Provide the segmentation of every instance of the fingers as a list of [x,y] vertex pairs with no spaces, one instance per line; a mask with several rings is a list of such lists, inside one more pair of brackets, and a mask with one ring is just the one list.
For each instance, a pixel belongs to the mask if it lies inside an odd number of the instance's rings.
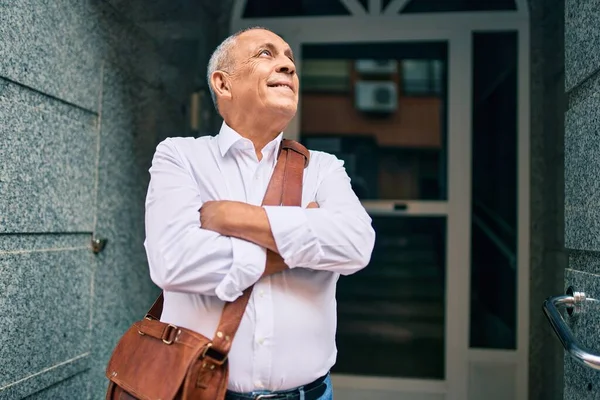
[[307,205],[307,209],[314,208],[319,208],[319,205],[315,202],[311,202]]

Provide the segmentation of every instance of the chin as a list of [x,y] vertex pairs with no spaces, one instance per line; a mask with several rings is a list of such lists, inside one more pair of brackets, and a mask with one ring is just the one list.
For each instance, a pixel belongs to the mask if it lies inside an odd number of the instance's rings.
[[297,111],[297,104],[283,103],[276,103],[278,104],[273,104],[269,107],[273,112],[274,113],[282,115],[285,115],[290,117],[290,119],[294,117]]

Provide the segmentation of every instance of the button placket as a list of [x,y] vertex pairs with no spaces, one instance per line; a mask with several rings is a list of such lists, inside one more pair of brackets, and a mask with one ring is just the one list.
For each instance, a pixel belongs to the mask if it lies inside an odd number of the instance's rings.
[[253,377],[255,381],[260,381],[264,386],[270,383],[271,366],[273,354],[271,339],[273,332],[273,311],[270,297],[268,296],[270,283],[268,278],[256,284],[255,291],[258,295],[254,297],[256,309],[256,322],[254,346],[256,364],[254,369],[255,373]]
[[262,199],[266,191],[266,186],[264,180],[265,163],[263,159],[262,161],[258,163],[254,171],[252,182],[250,190],[251,196],[251,202],[258,205],[262,203]]
[[[274,321],[273,306],[271,297],[270,278],[266,278],[255,284],[253,299],[255,306],[255,314],[256,320],[254,342],[254,365],[253,380],[257,390],[261,390],[270,385],[270,378],[272,369],[273,349],[272,337],[274,332]],[[269,158],[269,154],[263,153],[263,158],[255,166],[254,173],[250,181],[249,196],[248,201],[257,205],[261,204],[268,185],[268,181],[274,167],[274,163]]]

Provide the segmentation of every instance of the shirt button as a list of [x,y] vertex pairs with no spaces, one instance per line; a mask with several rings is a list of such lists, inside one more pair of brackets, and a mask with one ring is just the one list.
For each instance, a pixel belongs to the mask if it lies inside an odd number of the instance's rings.
[[263,386],[261,381],[257,380],[256,382],[255,380],[255,386],[258,388],[262,388]]
[[265,344],[264,343],[264,338],[259,338],[258,340],[258,344],[261,345]]
[[265,293],[264,294],[264,290],[260,290],[259,292],[259,296],[262,298],[263,298]]

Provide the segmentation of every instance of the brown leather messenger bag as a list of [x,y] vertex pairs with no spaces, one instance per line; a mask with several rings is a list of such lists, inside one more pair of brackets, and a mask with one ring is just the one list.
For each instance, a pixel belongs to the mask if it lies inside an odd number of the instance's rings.
[[[237,300],[225,304],[217,330],[212,340],[198,333],[185,328],[160,322],[163,305],[162,293],[144,318],[134,323],[122,337],[113,352],[106,370],[106,376],[110,380],[106,400],[127,400],[131,399],[150,400],[221,400],[225,398],[228,382],[228,355],[235,335],[243,316],[252,291],[250,286]],[[309,161],[309,151],[299,143],[284,139],[281,144],[276,166],[270,181],[262,205],[301,206],[303,173]]]

